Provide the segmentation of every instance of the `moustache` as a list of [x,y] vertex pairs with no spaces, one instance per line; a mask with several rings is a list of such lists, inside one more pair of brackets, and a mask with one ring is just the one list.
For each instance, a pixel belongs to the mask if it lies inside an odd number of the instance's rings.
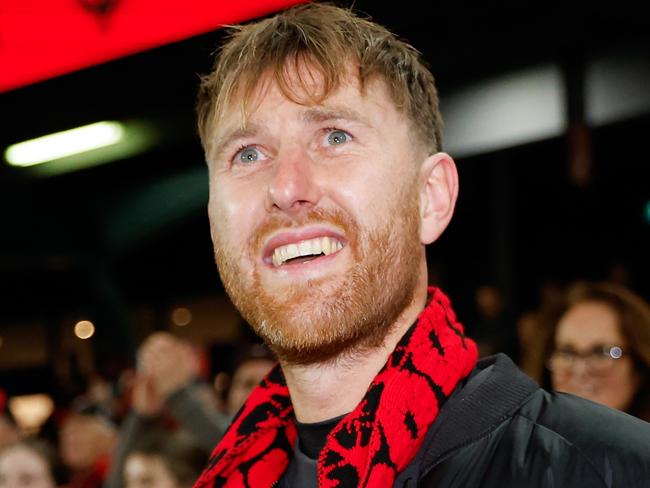
[[352,249],[356,249],[356,241],[359,234],[359,227],[351,217],[340,209],[330,209],[316,208],[299,213],[294,216],[290,216],[285,214],[275,214],[270,216],[255,229],[252,236],[252,249],[260,249],[268,240],[273,233],[283,230],[298,228],[310,225],[321,224],[325,223],[330,224],[340,229],[343,233]]

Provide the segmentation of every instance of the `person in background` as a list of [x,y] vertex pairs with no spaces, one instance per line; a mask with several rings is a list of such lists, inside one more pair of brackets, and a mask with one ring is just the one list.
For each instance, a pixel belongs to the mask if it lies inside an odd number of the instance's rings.
[[228,418],[233,418],[243,405],[253,389],[258,386],[263,379],[277,362],[271,351],[263,343],[251,343],[240,346],[237,351],[231,373],[221,372],[215,376],[215,389],[220,392],[223,399],[223,408]]
[[160,429],[151,429],[140,436],[136,441],[126,459],[123,472],[123,487],[128,488],[190,488],[200,473],[209,453],[206,449],[199,446],[186,435],[180,432],[171,432]]
[[553,389],[574,394],[626,412],[650,422],[650,305],[641,297],[622,285],[605,282],[576,282],[568,288],[565,303],[559,319],[552,328],[546,347],[546,364],[550,375],[543,381],[549,381]]
[[133,381],[131,396],[131,410],[123,421],[119,435],[119,440],[113,454],[113,461],[106,486],[112,488],[122,487],[121,478],[126,460],[137,440],[150,430],[163,427],[171,431],[182,428],[200,446],[209,451],[220,438],[230,422],[230,418],[218,408],[218,402],[210,384],[201,377],[199,355],[189,342],[170,333],[161,331],[150,335],[143,342],[137,351],[137,365]]
[[111,460],[111,453],[117,439],[117,428],[111,416],[111,412],[106,411],[105,406],[87,403],[85,398],[81,398],[74,402],[62,422],[59,435],[59,453],[64,463],[70,471],[70,488],[99,488],[103,483],[108,472]]
[[545,346],[548,342],[553,326],[557,321],[562,310],[565,297],[565,288],[555,280],[545,280],[538,287],[536,301],[536,306],[530,308],[521,313],[515,320],[517,340],[517,363],[521,370],[541,384],[546,368],[545,361],[546,355]]
[[484,357],[500,353],[505,353],[513,358],[516,347],[516,335],[511,327],[512,321],[506,299],[502,290],[496,284],[486,283],[477,288],[475,295],[475,305],[476,313],[472,322],[474,332],[471,337],[476,341],[479,351],[479,357]]
[[68,486],[68,473],[57,453],[55,448],[45,441],[37,438],[27,438],[0,448],[0,488],[52,488]]
[[211,386],[203,377],[201,371],[199,354],[190,343],[167,332],[157,332],[147,337],[139,349],[137,355],[137,365],[132,396],[132,406],[134,411],[142,417],[152,419],[168,413],[175,419],[193,436],[200,445],[210,447],[223,433],[228,424],[228,420],[219,410],[216,396]]
[[18,441],[20,437],[20,431],[9,409],[8,403],[8,395],[4,390],[0,388],[0,448]]

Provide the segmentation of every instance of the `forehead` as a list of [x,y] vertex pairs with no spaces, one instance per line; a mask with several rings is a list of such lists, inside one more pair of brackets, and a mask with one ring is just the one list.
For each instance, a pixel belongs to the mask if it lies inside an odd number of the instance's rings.
[[147,454],[136,452],[128,456],[125,466],[125,471],[134,476],[150,475],[152,474],[165,472],[163,460],[160,457],[152,454]]
[[30,471],[36,472],[46,469],[46,462],[41,456],[29,448],[22,446],[17,446],[7,449],[0,457],[0,467],[4,468],[21,468],[28,467]]
[[621,345],[624,339],[620,329],[618,316],[614,309],[608,304],[601,302],[583,302],[572,306],[560,319],[556,334],[556,340],[557,344],[563,344],[587,347],[600,344],[612,344]]
[[81,429],[94,427],[93,426],[101,421],[100,420],[91,415],[71,414],[65,420],[63,424],[63,429],[76,429],[81,428]]
[[230,101],[217,126],[217,138],[235,130],[245,130],[256,122],[262,120],[270,114],[275,114],[277,109],[292,107],[296,114],[300,114],[305,122],[318,121],[321,113],[327,114],[328,110],[344,116],[357,116],[362,112],[372,108],[384,113],[397,113],[397,108],[393,102],[385,82],[378,78],[373,78],[362,83],[353,64],[348,62],[338,85],[333,87],[326,87],[323,76],[318,72],[302,65],[289,71],[285,70],[280,83],[274,73],[267,72],[256,84],[250,93],[236,92]]

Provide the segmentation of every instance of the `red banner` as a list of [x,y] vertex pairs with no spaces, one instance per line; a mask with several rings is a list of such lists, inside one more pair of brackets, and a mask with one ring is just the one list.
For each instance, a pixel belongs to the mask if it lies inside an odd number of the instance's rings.
[[0,92],[9,90],[90,66],[211,31],[224,25],[238,23],[283,9],[305,0],[0,0]]

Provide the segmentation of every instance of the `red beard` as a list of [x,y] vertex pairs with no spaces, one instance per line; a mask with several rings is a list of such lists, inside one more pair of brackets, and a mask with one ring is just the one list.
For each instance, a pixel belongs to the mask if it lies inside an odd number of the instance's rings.
[[406,207],[394,208],[386,217],[384,225],[362,233],[358,225],[346,214],[339,210],[314,209],[294,220],[282,215],[272,216],[257,229],[251,241],[250,256],[258,255],[267,237],[276,230],[328,222],[345,232],[353,263],[344,276],[339,275],[280,288],[265,286],[256,268],[249,283],[244,282],[245,275],[239,264],[246,256],[235,257],[222,243],[215,243],[215,256],[224,286],[232,301],[245,319],[283,362],[294,364],[311,364],[328,360],[346,352],[357,351],[378,347],[383,342],[400,314],[412,301],[419,274],[420,257],[422,251],[419,239],[419,220],[418,201],[413,192],[409,197],[394,199],[399,202],[407,201]]

